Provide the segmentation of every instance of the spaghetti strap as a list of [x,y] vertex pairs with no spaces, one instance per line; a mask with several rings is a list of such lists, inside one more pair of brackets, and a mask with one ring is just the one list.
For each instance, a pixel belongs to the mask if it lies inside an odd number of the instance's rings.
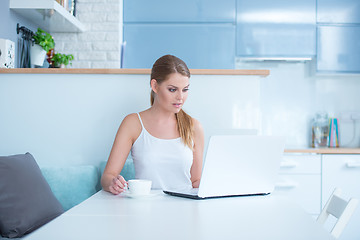
[[141,118],[139,113],[136,114],[138,115],[142,128],[145,129]]

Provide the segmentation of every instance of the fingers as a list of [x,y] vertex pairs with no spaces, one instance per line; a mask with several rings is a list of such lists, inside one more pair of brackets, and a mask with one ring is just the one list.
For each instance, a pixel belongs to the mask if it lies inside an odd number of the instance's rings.
[[124,178],[120,175],[116,176],[118,177],[113,178],[113,179],[110,186],[109,187],[110,192],[116,195],[121,193],[125,191],[126,189],[127,183]]
[[127,184],[126,180],[120,175],[118,175],[117,178],[123,185],[124,186],[128,185]]

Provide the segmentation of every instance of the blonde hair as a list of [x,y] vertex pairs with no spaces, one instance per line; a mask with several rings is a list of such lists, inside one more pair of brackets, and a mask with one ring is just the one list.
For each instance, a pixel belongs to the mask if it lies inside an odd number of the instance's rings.
[[[152,68],[151,73],[151,77],[150,82],[153,78],[160,84],[165,81],[170,74],[174,73],[178,73],[189,78],[190,78],[190,72],[185,62],[178,58],[172,55],[165,55],[157,59]],[[186,114],[182,109],[177,113],[175,114],[177,121],[177,126],[183,143],[191,149],[193,149],[193,121],[190,115]],[[150,101],[152,106],[155,98],[155,92],[151,91]]]

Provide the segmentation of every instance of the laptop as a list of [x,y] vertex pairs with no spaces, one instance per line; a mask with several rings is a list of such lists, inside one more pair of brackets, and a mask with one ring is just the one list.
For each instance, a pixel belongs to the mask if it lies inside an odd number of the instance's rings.
[[200,183],[199,188],[177,189],[165,189],[164,193],[175,196],[196,199],[202,199],[222,197],[260,195],[270,194],[274,189],[277,176],[284,151],[285,142],[285,138],[272,136],[240,135],[215,135],[210,137]]

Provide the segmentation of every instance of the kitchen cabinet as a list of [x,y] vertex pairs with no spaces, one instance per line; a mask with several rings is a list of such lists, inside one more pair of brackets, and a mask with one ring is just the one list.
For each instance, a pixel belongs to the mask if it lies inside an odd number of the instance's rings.
[[[284,154],[279,173],[279,179],[276,185],[274,193],[286,195],[305,209],[304,210],[310,214],[316,219],[318,215],[325,205],[331,194],[336,187],[341,188],[345,198],[350,199],[350,197],[360,199],[360,154],[340,154],[336,153],[336,149],[332,149],[335,154],[324,153],[329,149],[324,149],[323,153],[318,154],[300,153],[288,153]],[[360,230],[358,226],[360,221],[360,206],[358,206],[354,214],[338,240],[349,240],[360,239]],[[328,230],[332,228],[335,218],[329,218],[324,227]]]
[[35,23],[41,28],[46,31],[51,33],[56,32],[81,32],[85,31],[85,26],[76,18],[62,6],[54,0],[39,0],[35,1],[17,0],[10,0],[9,8],[16,12],[25,18]]
[[231,24],[124,24],[124,38],[126,42],[126,46],[124,54],[124,68],[151,68],[155,60],[161,56],[167,54],[172,54],[180,58],[186,62],[189,68],[196,69],[234,69],[235,60],[235,26]]
[[172,54],[178,56],[186,62],[189,68],[216,69],[234,69],[235,65],[235,20],[236,0],[226,0],[222,1],[210,0],[190,0],[178,1],[156,0],[152,1],[142,0],[124,0],[124,17],[123,38],[126,43],[124,53],[123,68],[151,68],[155,60],[161,56],[167,54]]
[[337,24],[342,23],[355,23],[360,24],[360,1],[358,0],[317,0],[317,23],[333,23]]
[[275,192],[278,194],[283,194],[289,197],[300,205],[308,214],[317,215],[321,212],[321,155],[317,154],[285,154],[281,163],[278,180],[275,187]]
[[317,55],[317,72],[355,73],[360,73],[360,25],[344,25],[340,26],[336,25],[318,25],[317,42],[318,42]]
[[316,53],[316,4],[315,0],[292,1],[276,0],[272,1],[262,0],[255,0],[251,1],[243,0],[237,0],[237,6],[236,55],[241,58],[257,57],[262,58],[266,57],[271,58],[282,58],[295,57],[302,58],[313,57]]
[[[322,158],[322,208],[326,203],[326,202],[335,188],[337,187],[341,188],[343,192],[343,196],[349,199],[351,197],[355,198],[360,199],[360,155],[348,154],[342,154],[334,155],[330,154],[328,155],[323,155]],[[351,218],[348,224],[345,228],[341,236],[340,235],[340,240],[347,240],[360,239],[360,231],[359,227],[360,217],[360,206],[358,206],[354,214]]]
[[184,0],[180,1],[158,0],[149,1],[147,0],[124,0],[124,22],[127,23],[133,22],[134,23],[155,23],[153,22],[162,23],[176,22],[197,23],[201,22],[204,23],[235,23],[235,0],[224,0],[220,1],[216,0]]
[[320,73],[360,73],[360,67],[359,63],[360,59],[360,1],[356,0],[345,0],[341,1],[333,0],[317,0],[317,52],[317,71]]

